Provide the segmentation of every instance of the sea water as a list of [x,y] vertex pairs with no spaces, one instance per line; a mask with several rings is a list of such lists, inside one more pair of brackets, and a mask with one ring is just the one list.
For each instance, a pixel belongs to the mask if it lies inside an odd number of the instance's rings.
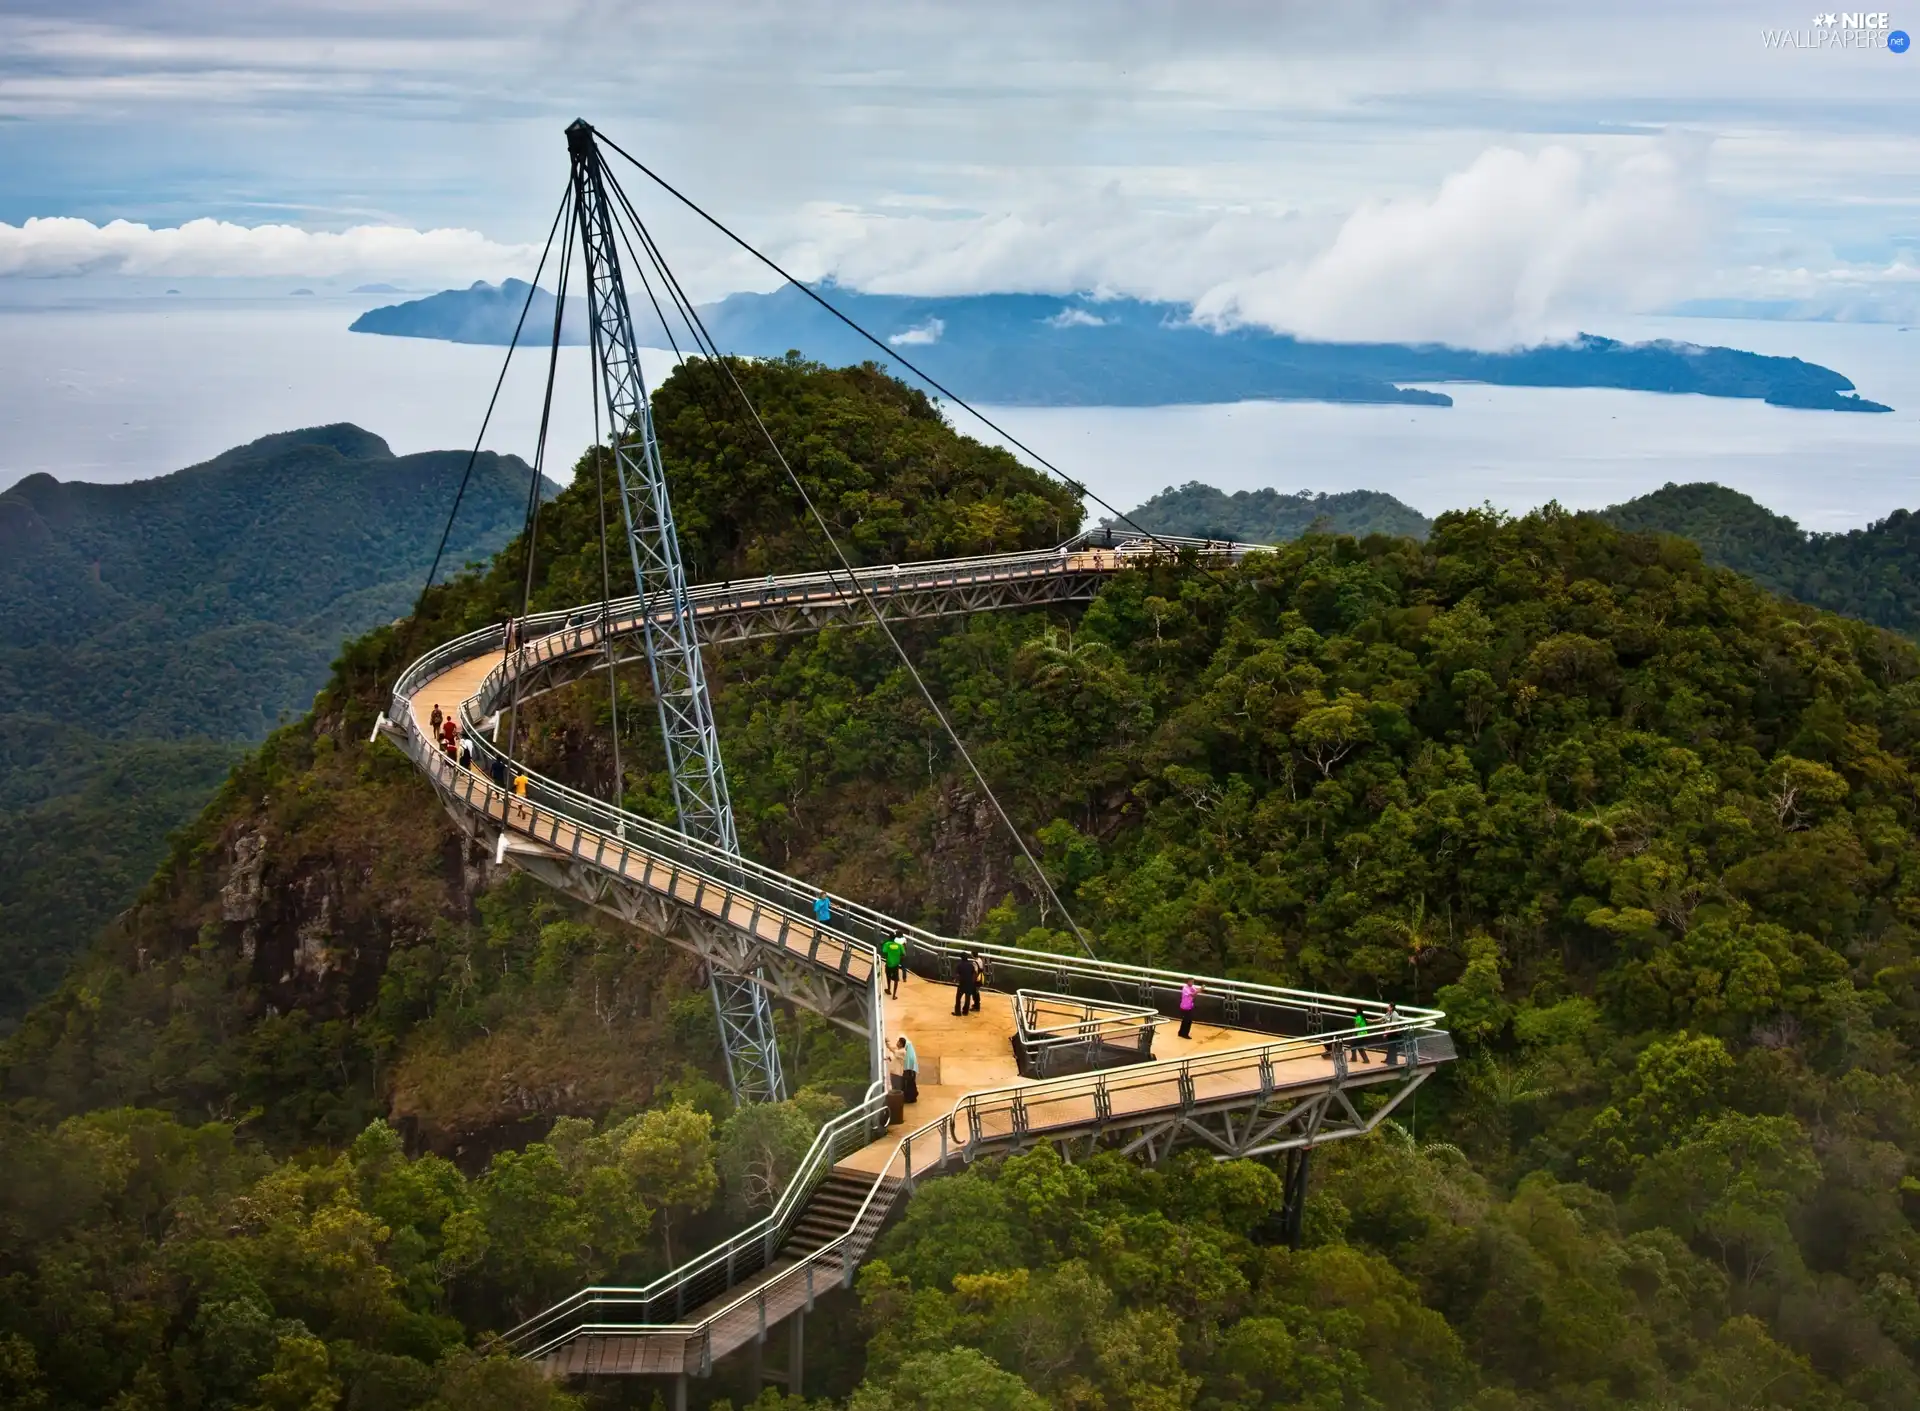
[[[1527,389],[1448,384],[1452,408],[1274,403],[1145,408],[984,408],[1000,426],[1117,507],[1127,509],[1166,486],[1197,480],[1227,489],[1385,490],[1427,513],[1483,503],[1518,512],[1553,499],[1571,508],[1604,507],[1674,481],[1711,480],[1739,489],[1811,529],[1846,529],[1920,504],[1920,333],[1889,326],[1663,318],[1623,320],[1595,331],[1628,340],[1667,337],[1808,359],[1836,369],[1895,411],[1882,415],[1787,410],[1744,400],[1586,389]],[[238,302],[160,299],[0,310],[0,488],[38,470],[66,479],[121,481],[167,473],[264,434],[334,421],[352,421],[386,438],[397,453],[472,446],[502,363],[503,349],[353,334],[346,327],[366,303],[309,298]],[[535,346],[516,355],[486,439],[487,447],[533,457],[548,350]],[[584,348],[560,350],[547,470],[563,481],[593,431]],[[657,383],[674,361],[666,351],[643,356],[649,378]],[[951,408],[959,429],[993,441],[994,434]]]

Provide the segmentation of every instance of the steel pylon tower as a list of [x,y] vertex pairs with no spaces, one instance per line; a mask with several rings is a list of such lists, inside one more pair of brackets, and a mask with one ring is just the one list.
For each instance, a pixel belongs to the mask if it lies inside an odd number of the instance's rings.
[[[644,641],[681,831],[738,856],[739,844],[667,487],[620,264],[607,175],[592,127],[580,119],[567,128],[574,200],[585,267],[591,341],[611,419],[614,465],[637,591],[657,609],[644,614]],[[784,1097],[784,1081],[767,992],[752,976],[709,968],[710,984],[735,1101],[775,1101]]]

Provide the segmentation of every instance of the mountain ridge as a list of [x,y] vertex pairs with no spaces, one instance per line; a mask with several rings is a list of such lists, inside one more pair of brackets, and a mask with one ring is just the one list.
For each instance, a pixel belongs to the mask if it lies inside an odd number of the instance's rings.
[[[0,871],[0,1028],[57,979],[67,956],[133,897],[164,853],[167,833],[199,808],[246,746],[307,706],[343,642],[410,609],[469,454],[454,451],[395,456],[383,438],[341,422],[269,435],[182,470],[138,481],[102,485],[33,474],[0,492],[0,852],[10,864]],[[520,528],[532,471],[518,457],[480,455],[449,545],[449,566],[492,552]]]
[[1632,532],[1671,534],[1694,543],[1709,561],[1748,576],[1772,591],[1819,608],[1840,613],[1920,638],[1920,516],[1902,508],[1863,528],[1834,532],[1805,532],[1794,520],[1771,511],[1743,493],[1713,482],[1669,483],[1661,489],[1600,511],[1602,518]]
[[1130,524],[1158,533],[1253,543],[1281,543],[1314,531],[1363,538],[1378,533],[1424,540],[1433,521],[1388,493],[1366,490],[1327,492],[1300,491],[1290,494],[1269,488],[1227,493],[1196,480],[1176,488],[1170,486],[1129,512],[1123,521],[1102,522]]

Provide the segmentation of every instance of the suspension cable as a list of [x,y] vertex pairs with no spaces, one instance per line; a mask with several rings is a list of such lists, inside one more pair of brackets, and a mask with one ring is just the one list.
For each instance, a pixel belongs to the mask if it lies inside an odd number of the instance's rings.
[[[570,224],[562,236],[561,257],[556,279],[556,293],[550,356],[536,447],[534,470],[525,538],[527,548],[520,618],[523,622],[529,612],[536,554],[544,465],[562,332],[572,244],[572,228]],[[510,705],[507,757],[515,757],[517,742],[517,718],[520,695],[520,672],[512,672],[513,688]],[[509,631],[507,650],[511,652],[514,637],[522,634]],[[569,203],[563,203],[563,215]]]
[[417,613],[433,582],[447,546],[483,441],[532,302],[562,217],[571,197],[571,183],[563,195],[513,332],[473,447],[471,451],[431,566],[415,605]]
[[1082,497],[1089,499],[1160,547],[1173,552],[1176,548],[1144,527],[1020,440],[890,345],[866,329],[809,286],[797,278],[596,128],[596,138],[629,162],[655,184],[753,258],[793,286],[887,357],[907,370],[1062,481]]
[[730,362],[719,349],[621,187],[609,174],[608,183],[654,264],[663,286],[700,344],[723,373],[846,574],[851,587],[858,594],[1002,822],[1048,896],[1091,959],[1096,952],[1012,820],[866,586],[861,581],[831,529],[736,376]]

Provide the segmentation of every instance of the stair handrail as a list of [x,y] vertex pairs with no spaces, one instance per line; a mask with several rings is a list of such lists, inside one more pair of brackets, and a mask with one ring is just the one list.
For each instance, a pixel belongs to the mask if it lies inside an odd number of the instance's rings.
[[[1104,1002],[1067,994],[1023,988],[1012,993],[1018,1036],[1031,1044],[1042,1045],[1083,1042],[1091,1039],[1106,1041],[1111,1033],[1134,1038],[1143,1027],[1150,1030],[1168,1018],[1152,1007]],[[1077,1009],[1079,1016],[1042,1024],[1043,1011],[1048,1008]]]
[[[823,1123],[772,1211],[701,1254],[684,1261],[643,1286],[593,1285],[580,1290],[499,1335],[501,1343],[516,1350],[572,1313],[586,1306],[603,1303],[648,1305],[665,1299],[713,1268],[736,1268],[738,1254],[764,1252],[770,1240],[777,1251],[811,1194],[842,1156],[839,1140],[850,1133],[861,1133],[863,1146],[875,1121],[887,1113],[884,1082],[870,1086],[863,1101]],[[772,1261],[764,1259],[757,1267],[743,1272],[756,1273]],[[578,1335],[576,1327],[565,1336]],[[642,1324],[646,1326],[698,1326]]]
[[[1343,1082],[1354,1074],[1346,1057],[1356,1035],[1342,1030],[1058,1079],[1018,1083],[967,1094],[950,1110],[902,1136],[871,1182],[860,1205],[840,1233],[769,1280],[712,1309],[696,1323],[600,1322],[573,1324],[520,1355],[536,1359],[577,1337],[594,1335],[709,1336],[712,1328],[740,1309],[765,1300],[775,1287],[833,1260],[844,1285],[900,1192],[911,1188],[917,1178],[957,1160],[972,1161],[985,1149],[1018,1146],[1033,1140],[1032,1109],[1105,1093],[1094,1105],[1111,1111],[1114,1092],[1143,1087],[1173,1087],[1180,1098],[1149,1110],[1203,1105],[1209,1100],[1199,1087],[1209,1076],[1252,1067],[1263,1093],[1294,1085],[1275,1082],[1275,1069],[1318,1048],[1333,1056],[1332,1081]],[[1382,1060],[1377,1072],[1444,1061],[1452,1057],[1451,1036],[1408,1024],[1391,1029],[1396,1058]],[[552,1331],[562,1313],[580,1305],[573,1299],[515,1331]],[[1026,1120],[1008,1120],[1006,1132],[989,1131],[992,1115],[1024,1113]],[[1370,1049],[1384,1048],[1381,1037],[1370,1033],[1365,1041]],[[1329,1081],[1324,1073],[1298,1085]],[[1336,1140],[1345,1132],[1331,1132],[1321,1139]],[[592,1300],[616,1304],[635,1300]]]

